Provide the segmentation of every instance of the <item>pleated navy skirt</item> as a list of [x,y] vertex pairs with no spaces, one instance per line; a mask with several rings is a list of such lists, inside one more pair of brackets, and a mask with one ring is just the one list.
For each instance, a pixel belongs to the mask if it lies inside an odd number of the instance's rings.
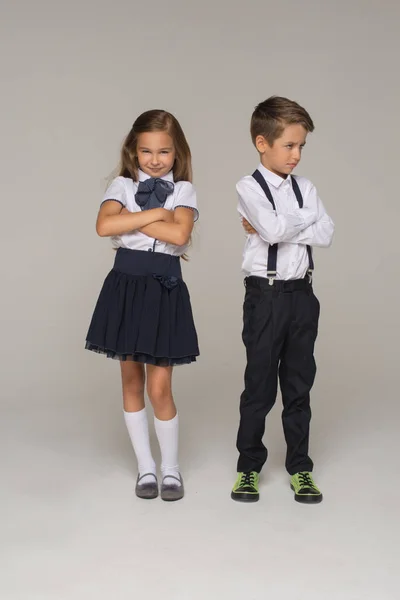
[[105,280],[96,305],[86,339],[86,349],[123,361],[130,360],[160,366],[174,366],[193,362],[199,354],[198,343],[188,289],[182,278],[180,258],[162,253],[141,251],[118,248],[114,265]]

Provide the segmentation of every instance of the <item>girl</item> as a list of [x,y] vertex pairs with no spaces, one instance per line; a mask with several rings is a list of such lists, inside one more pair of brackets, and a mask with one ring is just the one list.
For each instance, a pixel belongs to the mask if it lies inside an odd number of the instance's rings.
[[96,228],[98,235],[112,238],[112,242],[117,251],[113,268],[106,278],[95,309],[86,339],[86,349],[120,360],[125,421],[138,463],[138,475],[135,492],[138,497],[148,499],[158,497],[158,485],[155,463],[150,449],[148,425],[144,399],[144,386],[147,378],[147,392],[153,407],[155,428],[162,455],[161,499],[169,501],[180,500],[185,493],[178,463],[178,416],[171,390],[172,366],[194,362],[199,353],[188,290],[182,279],[180,260],[188,246],[194,222],[198,217],[196,194],[191,182],[192,174],[190,149],[180,125],[173,115],[162,110],[150,110],[139,116],[123,144],[119,176],[112,181],[106,192],[98,214]]

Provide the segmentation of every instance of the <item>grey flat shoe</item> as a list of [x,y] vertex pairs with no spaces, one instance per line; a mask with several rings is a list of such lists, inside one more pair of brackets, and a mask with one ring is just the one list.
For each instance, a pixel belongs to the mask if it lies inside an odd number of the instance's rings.
[[[161,499],[165,501],[176,501],[182,499],[184,495],[184,490],[183,481],[181,476],[179,473],[179,477],[169,475],[164,477],[161,484]],[[172,480],[176,480],[177,484],[169,483]]]
[[[137,480],[135,490],[136,496],[143,499],[152,499],[157,498],[159,492],[158,489],[158,485],[157,476],[152,473],[146,473],[142,475],[139,474]],[[143,478],[149,476],[155,477],[153,482],[140,483]]]

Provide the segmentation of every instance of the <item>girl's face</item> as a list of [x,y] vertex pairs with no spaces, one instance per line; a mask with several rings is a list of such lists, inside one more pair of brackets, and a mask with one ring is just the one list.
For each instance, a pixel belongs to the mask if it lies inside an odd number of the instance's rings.
[[171,171],[173,167],[176,153],[173,141],[171,137],[168,133],[161,131],[155,131],[153,132],[145,132],[138,135],[137,152],[139,167],[143,172],[152,177],[162,177]]

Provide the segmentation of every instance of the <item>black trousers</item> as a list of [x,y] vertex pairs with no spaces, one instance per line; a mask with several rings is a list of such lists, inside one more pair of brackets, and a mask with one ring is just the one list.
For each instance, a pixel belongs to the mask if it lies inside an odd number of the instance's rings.
[[244,307],[243,341],[246,347],[247,363],[245,374],[245,388],[240,400],[240,424],[237,439],[237,448],[239,452],[238,471],[242,472],[255,471],[260,472],[267,458],[267,450],[262,441],[266,417],[276,401],[278,376],[283,400],[282,422],[287,446],[286,469],[292,475],[301,471],[312,471],[313,463],[308,454],[311,413],[310,406],[310,391],[314,382],[316,371],[314,356],[314,346],[318,331],[319,303],[308,280],[281,281],[275,280],[272,286],[266,278],[249,277],[245,280],[246,288]]

